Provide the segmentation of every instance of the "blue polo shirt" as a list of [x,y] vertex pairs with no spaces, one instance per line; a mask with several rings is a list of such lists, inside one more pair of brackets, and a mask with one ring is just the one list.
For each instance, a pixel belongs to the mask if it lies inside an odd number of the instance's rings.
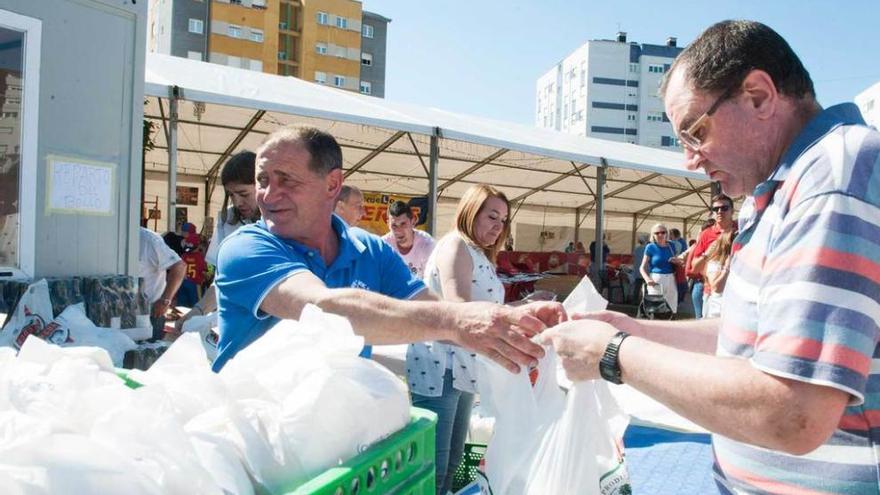
[[[327,267],[318,251],[292,240],[281,238],[271,233],[263,221],[240,228],[224,240],[218,258],[217,292],[220,339],[213,370],[218,371],[239,351],[252,343],[281,320],[260,310],[260,305],[270,290],[289,277],[302,271],[310,271],[330,288],[357,288],[376,292],[399,299],[408,299],[425,289],[423,282],[414,277],[399,255],[378,237],[358,228],[348,227],[341,218],[333,214],[332,227],[339,239],[339,249],[335,260]],[[362,355],[369,358],[371,350],[367,345]]]

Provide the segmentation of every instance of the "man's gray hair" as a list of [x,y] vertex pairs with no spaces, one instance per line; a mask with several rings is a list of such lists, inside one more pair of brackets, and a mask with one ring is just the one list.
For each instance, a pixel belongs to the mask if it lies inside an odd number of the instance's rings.
[[354,193],[362,196],[360,189],[354,186],[347,185],[343,185],[337,198],[337,201],[347,202],[350,196]]
[[290,126],[275,131],[269,134],[257,150],[259,156],[267,147],[284,143],[298,143],[310,154],[309,168],[314,172],[323,176],[333,170],[342,168],[342,152],[340,146],[332,135],[315,127],[303,126]]
[[659,95],[665,97],[671,75],[677,70],[685,70],[685,80],[696,90],[712,94],[722,92],[739,85],[751,70],[758,69],[769,74],[778,92],[796,100],[815,98],[814,86],[808,72],[787,42],[771,28],[759,22],[743,20],[726,20],[710,26],[677,57],[661,83]]

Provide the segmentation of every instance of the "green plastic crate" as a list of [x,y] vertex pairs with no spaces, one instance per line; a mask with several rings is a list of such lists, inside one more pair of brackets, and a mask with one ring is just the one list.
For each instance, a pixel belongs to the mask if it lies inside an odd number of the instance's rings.
[[280,492],[286,495],[356,495],[360,494],[417,495],[434,495],[436,490],[435,475],[435,432],[437,417],[433,412],[417,408],[411,408],[411,420],[407,427],[372,446],[362,453],[337,467],[331,468],[309,481],[288,492]]
[[[291,489],[278,491],[278,495],[362,495],[367,494],[386,495],[435,495],[436,488],[435,475],[435,433],[437,418],[434,412],[412,407],[410,423],[402,430],[373,445],[363,452],[339,466],[331,468],[303,484]],[[124,370],[117,370],[118,374],[130,388],[139,388],[141,384],[129,378]]]

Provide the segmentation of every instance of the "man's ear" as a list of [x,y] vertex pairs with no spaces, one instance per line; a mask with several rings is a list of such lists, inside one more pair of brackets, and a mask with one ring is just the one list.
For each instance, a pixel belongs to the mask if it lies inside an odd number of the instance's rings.
[[780,100],[780,96],[770,75],[763,70],[753,69],[742,82],[742,90],[747,98],[750,105],[749,108],[753,110],[759,119],[767,119],[774,115]]
[[325,182],[327,190],[328,196],[334,200],[334,206],[335,204],[335,200],[338,196],[341,190],[343,183],[343,176],[342,169],[337,168],[330,171],[325,178]]

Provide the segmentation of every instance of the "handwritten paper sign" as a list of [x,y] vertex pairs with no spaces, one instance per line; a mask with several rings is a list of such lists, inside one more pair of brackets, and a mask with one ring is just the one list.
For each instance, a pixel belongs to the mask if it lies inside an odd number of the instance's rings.
[[48,210],[58,213],[79,213],[103,215],[113,215],[114,164],[108,163],[73,161],[62,157],[49,160],[48,187]]

